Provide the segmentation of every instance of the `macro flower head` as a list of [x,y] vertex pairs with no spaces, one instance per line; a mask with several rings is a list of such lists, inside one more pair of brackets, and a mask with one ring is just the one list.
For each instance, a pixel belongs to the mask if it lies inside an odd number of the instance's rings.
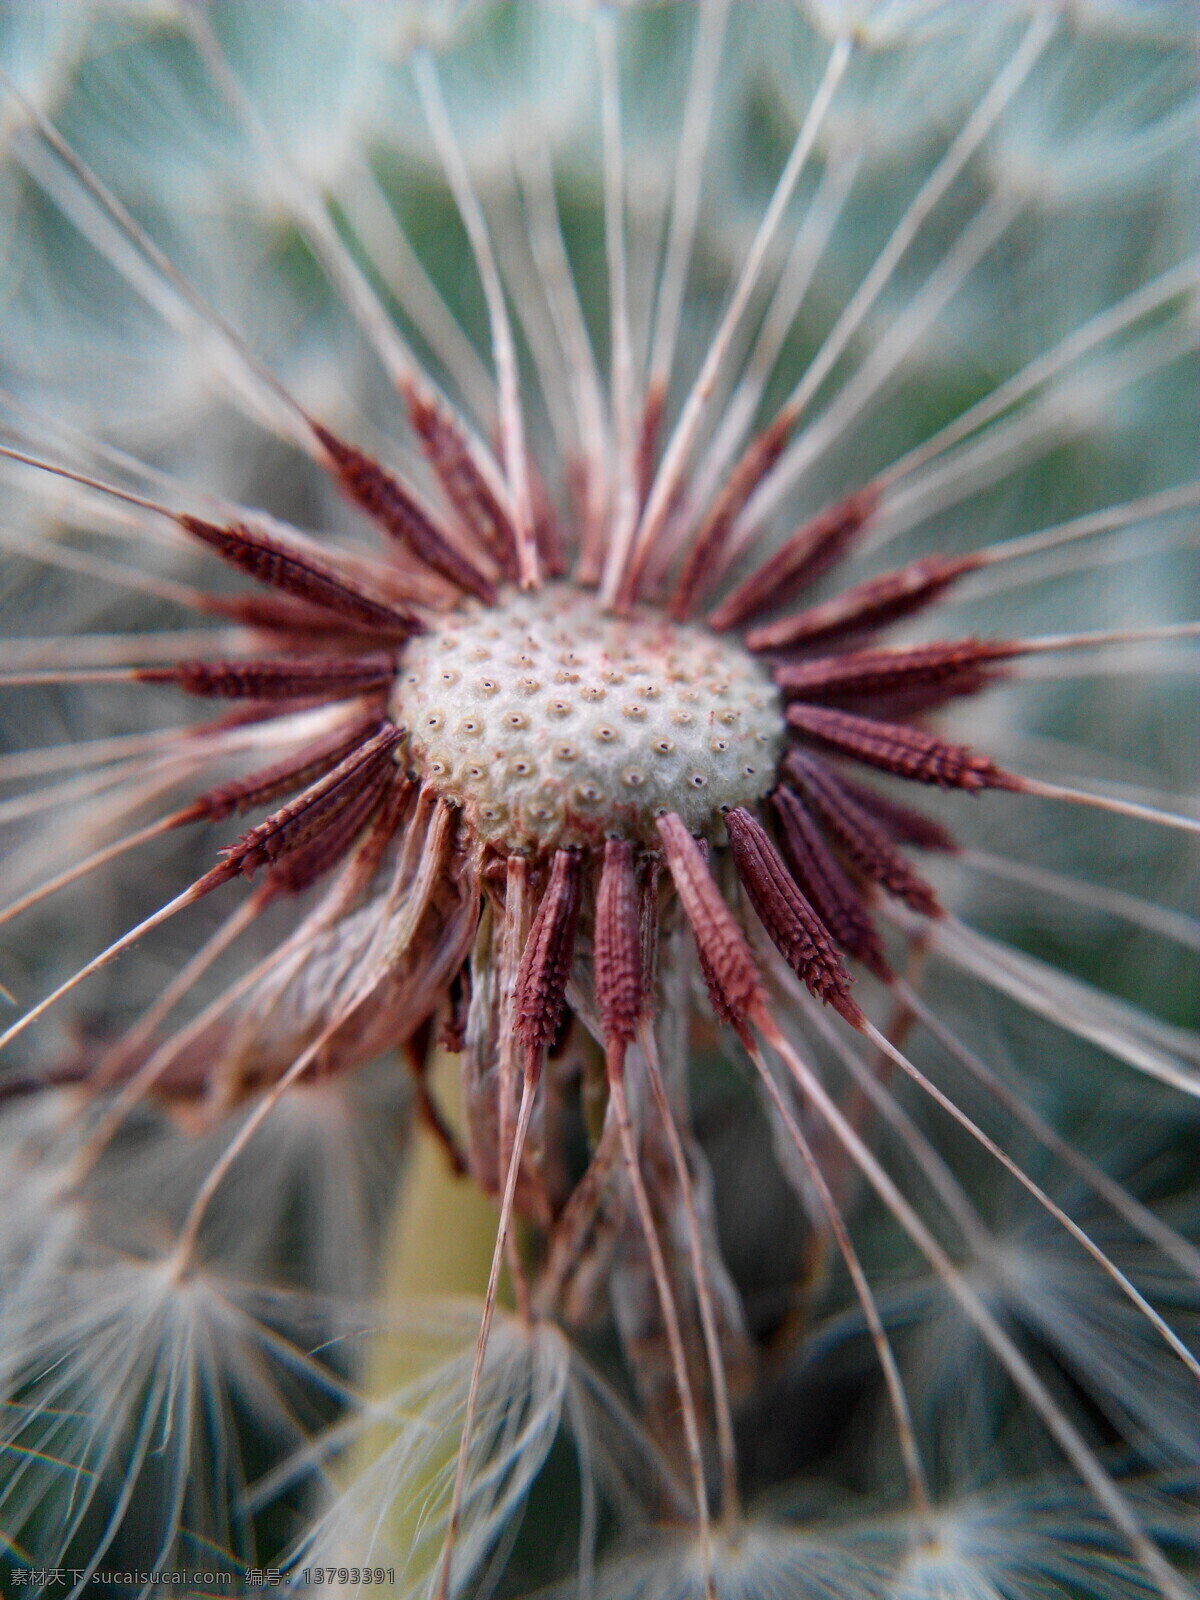
[[0,824],[8,830],[2,980],[14,1010],[0,1041],[0,1555],[14,1581],[129,1594],[251,1592],[261,1581],[436,1597],[541,1593],[717,1600],[1191,1595],[1200,1535],[1195,1003],[1197,339],[1195,12],[1175,0],[698,0],[698,4],[96,3],[12,5],[0,33],[5,316],[0,336],[0,469],[6,496]]

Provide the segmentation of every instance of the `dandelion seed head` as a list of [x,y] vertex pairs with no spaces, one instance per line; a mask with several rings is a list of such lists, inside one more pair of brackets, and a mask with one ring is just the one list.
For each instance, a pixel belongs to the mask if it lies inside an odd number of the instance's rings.
[[[814,0],[805,4],[228,4],[18,8],[0,24],[3,257],[0,414],[12,639],[0,646],[0,825],[19,837],[0,920],[12,925],[0,1100],[0,1541],[37,1560],[93,1563],[120,1549],[160,1565],[200,1543],[228,1564],[395,1565],[395,1590],[430,1600],[555,1584],[624,1600],[1044,1600],[1048,1594],[1182,1600],[1195,1390],[1194,1106],[1200,1065],[1183,965],[1199,942],[1183,900],[1197,824],[1180,709],[1195,664],[1192,394],[1197,284],[1186,176],[1196,94],[1176,5],[996,0]],[[487,1265],[429,1364],[413,1357],[404,1242],[415,1231],[446,1283],[444,1253]],[[1137,1151],[1111,1131],[1146,1114]],[[399,1328],[401,1385],[382,1353]]]

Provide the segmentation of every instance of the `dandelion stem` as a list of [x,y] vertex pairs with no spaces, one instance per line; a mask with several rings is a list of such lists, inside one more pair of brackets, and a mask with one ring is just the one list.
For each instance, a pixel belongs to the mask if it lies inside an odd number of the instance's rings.
[[43,776],[66,769],[78,772],[137,756],[160,752],[185,745],[193,735],[193,729],[172,727],[145,733],[134,733],[75,743],[66,742],[12,752],[0,758],[0,782],[10,782]]
[[89,1081],[89,1090],[96,1092],[118,1078],[126,1067],[151,1040],[162,1021],[189,992],[220,957],[258,917],[275,896],[275,886],[268,881],[252,893],[217,929],[213,934],[178,971],[164,990],[132,1027],[107,1050]]
[[977,569],[1046,552],[1070,543],[1161,516],[1191,510],[1200,505],[1200,482],[1193,482],[1089,513],[1046,529],[1008,539],[983,548],[974,557]]
[[[817,269],[861,168],[860,154],[829,153],[817,191],[807,209],[740,380],[716,420],[716,431],[697,466],[688,504],[702,507],[714,496],[734,454],[751,425],[770,376],[800,312]],[[686,527],[691,519],[680,517],[680,527]]]
[[[499,995],[501,1023],[499,1045],[499,1170],[507,1171],[515,1143],[517,1114],[516,1088],[522,1077],[517,1051],[516,1024],[517,982],[523,953],[529,934],[530,910],[527,864],[525,857],[514,853],[507,860],[503,928],[500,956]],[[508,1228],[505,1234],[506,1254],[519,1314],[527,1325],[530,1319],[529,1288],[514,1229]]]
[[1152,1041],[1160,1038],[1169,1048],[1183,1045],[1182,1029],[1173,1031],[1132,1008],[1123,1008],[1079,980],[1074,980],[986,937],[950,916],[929,928],[931,946],[945,959],[995,989],[1010,996],[1028,1010],[1090,1042],[1148,1076],[1191,1096],[1200,1097],[1200,1072],[1191,1070]]
[[1021,203],[1012,196],[1002,192],[989,201],[965,228],[940,262],[848,382],[844,385],[823,413],[802,432],[786,455],[789,490],[795,488],[808,468],[827,454],[860,412],[867,407],[913,350],[985,255],[994,247],[1021,212]]
[[[338,194],[339,203],[368,254],[373,268],[423,336],[485,428],[492,425],[496,408],[495,381],[475,348],[449,310],[435,281],[431,278],[412,245],[367,158],[355,162],[352,181]],[[429,385],[428,375],[422,374],[422,381]]]
[[96,870],[122,855],[170,831],[178,825],[178,815],[172,815],[150,824],[96,851],[81,861],[62,871],[0,910],[0,925],[4,925],[54,893]]
[[[154,512],[173,521],[177,521],[177,514],[162,503],[106,482],[95,477],[54,463],[9,446],[0,446],[0,457],[31,466],[51,475],[99,492],[137,507]],[[187,599],[186,604],[191,605],[191,601]]]
[[[191,1043],[201,1039],[212,1024],[238,1000],[255,989],[276,970],[295,972],[302,962],[313,934],[343,915],[377,862],[380,839],[368,837],[344,869],[340,879],[307,919],[291,935],[203,1008],[179,1033],[167,1039],[125,1083],[115,1100],[106,1107],[100,1120],[70,1166],[71,1184],[78,1188],[129,1113]],[[235,923],[261,898],[264,902],[273,887],[268,883],[253,894],[230,922]]]
[[974,849],[962,849],[952,859],[952,863],[1004,881],[1058,897],[1072,904],[1099,911],[1159,935],[1193,950],[1200,951],[1200,919],[1182,912],[1171,910],[1130,894],[1030,864]]
[[200,1227],[216,1192],[239,1156],[245,1149],[257,1131],[288,1090],[301,1079],[333,1036],[343,1025],[358,1002],[356,998],[332,1020],[258,1101],[218,1160],[213,1165],[196,1195],[182,1226],[171,1255],[170,1273],[177,1280],[183,1279],[192,1269]]
[[1060,801],[1100,810],[1191,833],[1200,833],[1200,819],[1129,801],[1024,776],[1014,775],[1020,792],[1037,797]]
[[927,520],[1013,472],[1020,465],[1046,454],[1055,444],[1086,431],[1099,403],[1192,353],[1200,336],[1182,311],[1173,320],[1154,327],[1137,342],[1127,346],[1105,366],[1098,365],[1088,373],[1086,390],[1080,391],[1084,409],[1077,411],[1062,389],[1051,388],[1027,407],[951,451],[903,486],[887,490],[881,517],[882,530],[874,545],[877,550],[920,522]]
[[197,6],[184,6],[181,17],[219,91],[253,141],[256,154],[273,177],[275,185],[312,244],[324,268],[393,382],[400,386],[416,384],[433,393],[432,386],[413,353],[333,226],[321,197],[283,157],[229,65],[207,17]]
[[813,1031],[828,1045],[851,1078],[859,1095],[865,1098],[909,1154],[915,1166],[929,1186],[973,1255],[986,1260],[993,1248],[993,1236],[972,1201],[929,1135],[924,1134],[880,1079],[880,1075],[859,1057],[853,1045],[824,1009],[802,994],[792,975],[785,967],[780,975],[784,991],[800,1006]]
[[[201,590],[172,580],[156,577],[133,567],[28,533],[17,535],[0,530],[0,547],[39,563],[68,571],[193,611],[203,612],[207,598]],[[17,460],[23,460],[35,465],[48,465],[30,457],[16,456]]]
[[[146,934],[195,903],[217,885],[213,873],[208,873],[115,941],[32,1008],[0,1035],[0,1049],[4,1048],[62,999],[88,978],[122,954]],[[223,881],[233,874],[214,869]]]

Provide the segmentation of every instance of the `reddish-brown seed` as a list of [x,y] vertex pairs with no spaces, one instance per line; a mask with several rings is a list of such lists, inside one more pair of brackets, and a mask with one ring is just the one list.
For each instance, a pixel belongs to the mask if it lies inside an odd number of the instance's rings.
[[336,564],[288,548],[278,539],[240,524],[219,526],[185,514],[177,519],[180,527],[214,551],[223,561],[263,584],[293,598],[339,616],[359,628],[391,634],[408,635],[422,630],[420,620],[365,594],[338,572]]
[[817,579],[845,554],[851,543],[866,526],[878,505],[878,490],[869,485],[830,506],[795,531],[780,548],[744,580],[708,616],[709,625],[718,631],[736,627],[762,610],[774,608]]
[[892,977],[881,943],[861,895],[834,856],[821,833],[801,803],[787,788],[777,788],[771,799],[781,827],[784,851],[797,883],[836,942],[844,951],[860,960],[884,982]]
[[526,1072],[539,1073],[543,1054],[555,1035],[564,1011],[566,983],[569,978],[582,893],[582,863],[577,851],[556,850],[550,878],[538,908],[520,962],[514,992],[515,1034],[525,1056]]
[[765,475],[780,458],[793,421],[787,413],[783,413],[757,435],[736,465],[693,538],[676,582],[669,609],[674,618],[681,620],[688,616],[717,569],[734,522]]
[[[823,761],[795,749],[784,758],[785,783],[797,791],[853,868],[919,913],[930,916],[942,915],[933,887],[920,877],[897,849],[886,827],[886,820],[876,814],[868,802],[874,795],[832,771]],[[897,808],[915,821],[928,821],[906,808]],[[928,828],[941,834],[936,824],[929,821]]]
[[505,578],[514,579],[517,573],[517,550],[515,533],[509,518],[479,470],[460,425],[447,411],[408,385],[404,391],[410,422],[434,473],[467,530],[498,563]]
[[[848,635],[875,631],[902,618],[913,615],[938,599],[959,577],[979,566],[979,556],[952,558],[936,556],[919,559],[899,569],[865,581],[816,606],[750,631],[745,641],[748,648],[755,652],[784,651]],[[776,602],[767,596],[764,605]]]
[[329,456],[332,466],[350,497],[386,531],[413,552],[421,561],[462,590],[468,591],[489,605],[495,602],[495,585],[448,539],[405,486],[375,460],[341,440],[317,423],[311,424],[315,435]]
[[344,729],[305,747],[288,758],[252,774],[216,786],[197,797],[189,809],[193,818],[214,821],[268,804],[311,784],[331,770],[379,730],[381,718],[367,717],[356,722],[348,731]]
[[821,706],[793,703],[787,710],[787,723],[808,739],[824,747],[898,777],[940,787],[976,791],[986,788],[1012,788],[1015,782],[986,757],[975,754],[968,746],[952,744],[920,728],[877,720]]
[[765,929],[789,965],[818,999],[836,1009],[846,1020],[856,1025],[863,1019],[860,1010],[849,994],[851,981],[819,916],[805,898],[760,824],[749,812],[739,806],[724,816],[737,873]]
[[[198,601],[198,609],[272,636],[271,648],[305,652],[318,648],[365,648],[364,638],[378,644],[382,629],[366,629],[308,603],[273,594],[251,593],[232,596],[209,594]],[[388,631],[398,641],[412,630],[397,628]]]
[[942,708],[954,700],[976,695],[1004,678],[1006,670],[1002,667],[967,666],[935,683],[914,686],[888,693],[839,697],[840,703],[847,709],[858,709],[884,720],[906,722]]
[[961,640],[932,642],[918,645],[858,651],[779,666],[774,670],[774,681],[786,693],[807,700],[840,700],[905,694],[911,691],[937,690],[943,698],[949,689],[956,693],[973,693],[991,678],[985,669],[991,664],[1009,659],[1021,652],[1021,646],[1007,641],[989,641],[967,638]]
[[391,781],[397,789],[413,787],[406,780],[392,779],[385,766],[381,766],[369,776],[358,793],[345,804],[344,808],[326,820],[307,844],[293,847],[272,865],[267,882],[275,893],[298,894],[308,889],[341,861],[365,830],[386,826],[385,817],[390,796],[385,786]]
[[757,966],[742,931],[712,877],[701,849],[677,814],[670,813],[656,821],[671,876],[694,935],[713,1009],[719,1020],[743,1027],[765,1001]]
[[609,840],[606,844],[601,878],[597,897],[593,957],[596,998],[606,1042],[628,1044],[634,1037],[642,1003],[643,957],[641,946],[639,897],[632,847],[627,840]]
[[252,876],[255,871],[309,845],[336,822],[367,791],[381,792],[395,770],[391,755],[402,734],[392,724],[384,722],[379,731],[325,775],[223,851],[222,870],[228,875]]
[[353,845],[357,845],[356,877],[364,887],[374,875],[393,836],[402,825],[417,785],[411,780],[383,766],[382,771],[382,795],[374,780],[364,787],[362,794],[308,844],[283,857],[270,871],[269,885],[278,892],[300,893],[337,864]]
[[[709,953],[709,949],[697,942],[697,954],[698,962],[705,985],[719,1020],[729,1022],[736,1026],[741,1026],[741,1019],[725,1009],[723,1003],[718,1003],[719,998],[724,992],[722,980],[714,969]],[[696,839],[695,844],[707,872],[710,856],[708,843],[703,839]]]
[[193,695],[211,698],[271,700],[336,700],[389,687],[395,676],[395,659],[390,655],[378,653],[356,659],[321,656],[314,658],[289,657],[278,660],[231,660],[179,662],[169,667],[137,669],[132,675],[139,682],[174,684]]
[[922,812],[902,804],[840,774],[839,781],[847,794],[884,826],[893,839],[925,850],[957,853],[959,847],[949,830]]

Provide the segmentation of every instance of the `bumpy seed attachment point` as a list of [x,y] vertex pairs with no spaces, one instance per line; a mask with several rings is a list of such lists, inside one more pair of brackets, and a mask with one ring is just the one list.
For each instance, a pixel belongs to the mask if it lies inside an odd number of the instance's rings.
[[504,851],[542,852],[574,846],[601,851],[606,838],[619,834],[634,843],[656,847],[655,817],[669,810],[680,815],[690,830],[717,834],[721,807],[758,802],[771,789],[784,735],[779,695],[763,667],[736,644],[646,610],[621,618],[601,612],[593,593],[554,582],[533,593],[504,590],[495,609],[468,604],[431,622],[429,632],[407,646],[397,676],[390,715],[407,730],[411,769],[462,809],[465,822],[480,839]]
[[763,925],[785,959],[814,996],[833,1007],[854,1026],[863,1023],[862,1012],[849,995],[851,981],[833,947],[827,930],[796,884],[760,824],[745,809],[731,811],[725,819],[738,875]]

